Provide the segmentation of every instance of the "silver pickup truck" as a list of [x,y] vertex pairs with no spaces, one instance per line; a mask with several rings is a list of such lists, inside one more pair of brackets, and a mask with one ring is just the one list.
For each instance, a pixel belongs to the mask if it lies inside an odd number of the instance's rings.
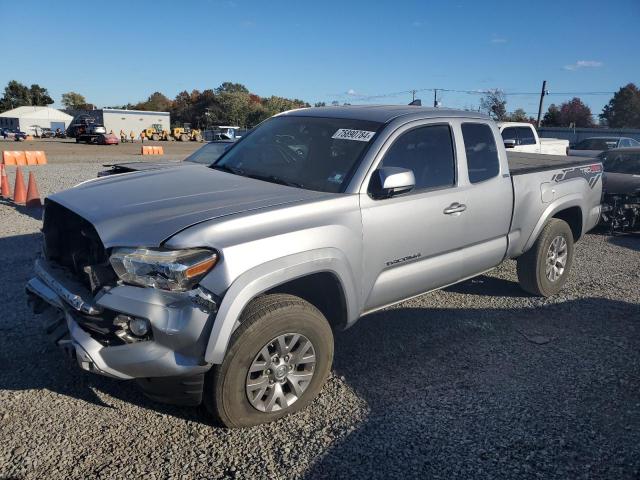
[[44,317],[47,332],[87,371],[123,379],[135,379],[150,398],[160,401],[191,405],[203,403],[222,424],[235,428],[271,421],[304,407],[318,394],[332,365],[334,331],[352,326],[360,317],[398,302],[479,275],[514,257],[521,287],[533,295],[549,296],[559,291],[569,276],[576,241],[599,221],[602,165],[592,160],[519,153],[508,159],[498,128],[490,118],[472,112],[405,106],[346,106],[295,110],[278,115],[262,123],[211,165],[184,165],[90,180],[46,199],[43,229],[43,253],[26,288],[33,310]]

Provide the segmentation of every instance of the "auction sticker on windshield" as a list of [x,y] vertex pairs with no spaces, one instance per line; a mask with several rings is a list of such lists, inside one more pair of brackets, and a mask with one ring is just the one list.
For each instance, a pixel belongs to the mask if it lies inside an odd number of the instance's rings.
[[375,132],[361,130],[345,129],[338,129],[331,138],[336,139],[351,140],[367,142],[375,135]]

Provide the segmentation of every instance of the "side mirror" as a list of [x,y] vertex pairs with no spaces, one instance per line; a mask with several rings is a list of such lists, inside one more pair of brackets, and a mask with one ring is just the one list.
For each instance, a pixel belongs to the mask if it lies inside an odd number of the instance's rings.
[[517,144],[517,143],[515,139],[507,139],[505,140],[504,141],[504,147],[508,149],[510,148],[514,148]]
[[369,192],[373,198],[379,199],[392,197],[392,196],[411,191],[415,186],[415,177],[412,170],[398,167],[384,167],[375,171],[371,178]]

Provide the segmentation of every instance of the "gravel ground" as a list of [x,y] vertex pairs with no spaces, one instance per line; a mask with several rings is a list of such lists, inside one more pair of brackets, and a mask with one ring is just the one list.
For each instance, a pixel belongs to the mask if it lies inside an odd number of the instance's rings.
[[[525,296],[515,284],[515,263],[509,262],[489,274],[440,292],[423,296],[365,318],[353,328],[336,336],[336,356],[333,373],[319,398],[307,410],[269,425],[233,431],[212,427],[200,410],[158,405],[144,398],[134,384],[86,374],[48,343],[25,304],[24,286],[38,249],[38,214],[4,204],[0,206],[0,304],[4,313],[0,318],[0,473],[0,478],[392,478],[585,478],[640,479],[640,237],[590,234],[579,244],[572,276],[562,295],[545,300]],[[93,165],[54,164],[36,168],[41,193],[45,195],[96,175],[101,166]]]
[[97,164],[127,161],[181,160],[204,144],[196,142],[144,142],[144,145],[157,145],[163,147],[164,155],[160,156],[141,156],[141,149],[142,144],[138,142],[115,145],[100,145],[80,143],[76,143],[74,139],[36,139],[28,141],[17,142],[13,140],[5,140],[0,137],[0,151],[7,150],[41,150],[45,152],[49,163],[55,164],[70,163]]

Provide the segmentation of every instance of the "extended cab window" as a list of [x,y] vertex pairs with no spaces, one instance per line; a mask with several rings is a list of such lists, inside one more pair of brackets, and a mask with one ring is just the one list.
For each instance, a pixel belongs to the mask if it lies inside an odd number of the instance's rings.
[[476,183],[489,179],[498,175],[499,171],[499,161],[497,148],[492,130],[487,124],[473,123],[463,123],[461,127],[464,141],[467,160],[469,179],[471,183]]
[[380,167],[399,167],[412,170],[414,174],[416,183],[414,190],[437,188],[455,185],[455,159],[451,131],[449,125],[430,125],[432,126],[419,127],[409,131],[400,136],[386,153]]
[[536,140],[533,131],[531,127],[518,127],[518,131],[519,143],[521,145],[536,145]]
[[501,134],[503,140],[512,140],[516,141],[516,144],[518,144],[518,138],[517,131],[516,127],[508,127],[503,130]]

